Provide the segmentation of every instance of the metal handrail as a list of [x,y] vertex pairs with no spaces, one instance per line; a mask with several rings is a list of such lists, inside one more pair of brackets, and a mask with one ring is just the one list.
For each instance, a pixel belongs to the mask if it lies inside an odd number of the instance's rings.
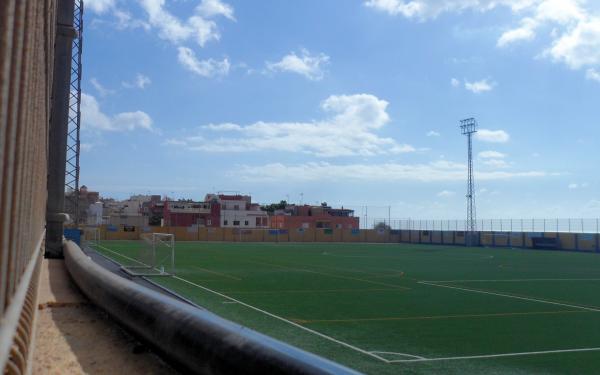
[[86,296],[134,334],[141,340],[152,347],[177,367],[193,373],[204,374],[357,374],[357,372],[331,361],[289,345],[205,311],[156,292],[117,275],[103,268],[87,257],[73,241],[66,241],[64,248],[65,262],[68,270],[75,282]]

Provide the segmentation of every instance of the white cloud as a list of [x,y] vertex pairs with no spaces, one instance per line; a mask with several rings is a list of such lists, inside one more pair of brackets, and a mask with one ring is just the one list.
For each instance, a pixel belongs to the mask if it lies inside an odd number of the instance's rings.
[[550,48],[546,50],[546,55],[550,56],[553,60],[565,63],[568,66],[573,69],[577,69],[588,66],[596,66],[600,65],[600,17],[591,18],[578,22],[576,26],[557,39]]
[[[285,165],[281,163],[274,163],[256,166],[242,165],[230,174],[241,177],[245,180],[258,181],[348,181],[386,182],[409,181],[429,182],[452,181],[465,181],[467,169],[464,164],[445,161],[437,161],[425,164],[402,164],[396,163],[374,164],[333,164],[322,162],[312,162],[295,165]],[[537,178],[551,176],[556,174],[542,171],[509,172],[505,171],[476,172],[476,179],[481,181],[488,180],[504,180],[518,178]]]
[[509,28],[500,35],[496,44],[501,48],[520,42],[533,40],[541,30],[553,28],[549,36],[550,43],[540,56],[549,58],[556,62],[563,63],[573,69],[600,67],[600,17],[598,13],[597,1],[575,0],[365,0],[364,4],[368,7],[394,15],[399,15],[409,18],[424,21],[438,17],[442,13],[459,13],[468,10],[475,12],[486,12],[502,7],[509,8],[519,19],[519,26]]
[[481,93],[490,91],[494,88],[496,84],[493,82],[489,82],[488,79],[483,79],[483,80],[472,82],[465,81],[465,89],[466,89],[476,94],[480,94]]
[[600,82],[600,72],[594,69],[588,69],[586,72],[586,78],[590,80],[594,80],[595,81]]
[[92,143],[88,143],[82,142],[80,144],[80,150],[83,152],[88,152],[92,150],[94,146]]
[[491,10],[502,5],[508,6],[516,12],[537,2],[540,0],[405,0],[366,0],[364,4],[368,7],[385,12],[391,15],[401,15],[408,18],[417,18],[423,20],[437,17],[441,14],[447,12],[461,12],[467,10],[471,10],[483,12]]
[[488,159],[501,159],[506,157],[506,154],[501,153],[501,152],[490,150],[486,151],[479,152],[478,156],[479,158]]
[[148,77],[140,73],[139,72],[136,76],[135,80],[131,82],[122,82],[123,87],[130,88],[134,88],[145,89],[147,86],[151,84],[151,79]]
[[123,112],[110,116],[102,112],[98,103],[94,96],[82,92],[81,99],[82,129],[86,130],[109,131],[132,131],[138,129],[153,131],[152,120],[149,115],[142,111],[127,112]]
[[572,190],[584,188],[586,188],[590,185],[587,183],[580,183],[582,184],[576,183],[570,183],[568,186],[568,188]]
[[148,18],[148,23],[159,31],[159,37],[176,44],[180,44],[191,39],[203,47],[207,42],[220,39],[220,34],[216,22],[210,18],[217,16],[223,16],[233,20],[233,8],[230,6],[218,0],[204,0],[197,6],[192,15],[185,21],[179,19],[165,9],[165,0],[140,0],[140,4],[147,14]]
[[426,133],[427,138],[428,137],[438,137],[442,135],[439,132],[432,130]]
[[116,91],[109,89],[105,88],[95,77],[90,78],[90,82],[95,89],[101,97],[105,97],[106,96],[114,93]]
[[308,79],[317,81],[322,79],[324,76],[324,66],[329,63],[329,56],[322,53],[312,55],[307,49],[302,49],[298,56],[294,51],[285,56],[279,61],[275,63],[266,62],[266,65],[268,70],[276,72],[279,71],[286,72],[290,72],[302,75]]
[[228,74],[230,69],[230,64],[227,58],[225,58],[221,61],[212,59],[202,60],[198,60],[194,52],[190,49],[186,47],[178,47],[178,60],[183,66],[194,73],[203,77],[207,77],[224,76]]
[[224,3],[219,0],[204,0],[197,8],[198,13],[204,17],[209,18],[217,16],[223,16],[231,20],[235,21],[234,12],[233,8],[229,5]]
[[211,124],[201,127],[198,132],[190,136],[177,138],[170,141],[184,142],[187,149],[211,152],[240,152],[262,150],[272,150],[286,152],[296,152],[316,155],[322,157],[331,157],[357,155],[367,156],[381,154],[395,154],[417,151],[413,146],[400,144],[393,139],[377,136],[376,131],[384,127],[390,120],[386,110],[388,102],[368,94],[358,94],[356,95],[332,95],[321,103],[321,109],[329,115],[324,120],[308,122],[266,122],[260,121],[245,126],[229,123]]
[[116,1],[114,0],[85,0],[85,10],[88,11],[99,14],[103,14],[110,10],[114,9]]
[[454,78],[452,78],[450,82],[453,87],[459,87],[460,85],[460,81],[458,79]]
[[518,28],[509,30],[503,33],[500,37],[497,42],[497,47],[504,47],[512,43],[519,41],[528,41],[534,39],[535,35],[535,31],[534,30],[537,25],[536,21],[530,18],[526,18],[522,20],[522,26]]
[[146,22],[140,19],[135,18],[128,12],[124,10],[115,8],[113,11],[113,15],[115,19],[115,24],[116,28],[120,30],[142,28],[146,30],[150,30],[151,26]]
[[510,140],[510,136],[507,132],[503,130],[499,130],[479,129],[476,134],[476,138],[481,141],[495,143],[505,143]]
[[446,198],[454,196],[456,193],[452,191],[446,190],[444,190],[437,193],[438,198],[439,197]]
[[483,164],[494,168],[507,168],[511,165],[509,163],[502,159],[487,159],[483,161]]

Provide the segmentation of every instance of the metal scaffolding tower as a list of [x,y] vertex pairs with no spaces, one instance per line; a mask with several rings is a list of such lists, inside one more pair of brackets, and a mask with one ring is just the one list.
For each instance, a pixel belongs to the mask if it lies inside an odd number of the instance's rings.
[[74,0],[74,15],[73,26],[78,35],[73,39],[71,59],[69,105],[68,121],[65,180],[65,191],[66,195],[65,208],[66,212],[70,214],[75,224],[80,224],[79,209],[79,180],[80,166],[79,162],[80,156],[80,134],[81,114],[80,110],[81,98],[82,49],[83,45],[83,0]]
[[467,192],[466,196],[467,200],[466,244],[470,246],[474,244],[475,235],[474,235],[477,229],[476,224],[475,188],[474,185],[473,162],[472,143],[472,135],[477,132],[477,121],[473,118],[469,118],[460,121],[460,126],[462,134],[467,136],[468,142],[468,179]]

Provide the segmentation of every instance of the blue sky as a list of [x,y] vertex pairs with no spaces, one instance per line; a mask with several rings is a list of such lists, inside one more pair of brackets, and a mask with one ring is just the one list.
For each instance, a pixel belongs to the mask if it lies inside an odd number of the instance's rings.
[[257,202],[286,200],[352,206],[392,206],[392,216],[401,218],[462,218],[465,210],[466,170],[466,141],[458,129],[460,118],[477,117],[480,130],[474,142],[478,217],[599,217],[600,209],[597,141],[600,137],[600,4],[592,1],[564,0],[340,0],[336,1],[86,0],[82,116],[81,183],[108,196],[121,198],[137,192],[200,199],[208,192],[230,190],[250,193]]

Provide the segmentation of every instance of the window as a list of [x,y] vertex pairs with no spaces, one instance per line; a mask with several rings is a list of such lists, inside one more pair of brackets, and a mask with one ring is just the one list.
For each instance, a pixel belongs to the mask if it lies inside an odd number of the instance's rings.
[[208,226],[212,225],[212,220],[211,219],[207,219],[206,222],[206,223]]
[[234,205],[234,210],[239,210],[239,205]]
[[261,226],[261,219],[260,217],[256,217],[255,219],[256,221],[255,225],[257,226]]
[[240,221],[238,220],[234,220],[233,223],[234,226],[238,226],[240,225]]
[[224,220],[224,224],[225,226],[228,225],[228,220]]
[[245,220],[245,226],[248,226],[249,225],[249,221],[247,220]]

